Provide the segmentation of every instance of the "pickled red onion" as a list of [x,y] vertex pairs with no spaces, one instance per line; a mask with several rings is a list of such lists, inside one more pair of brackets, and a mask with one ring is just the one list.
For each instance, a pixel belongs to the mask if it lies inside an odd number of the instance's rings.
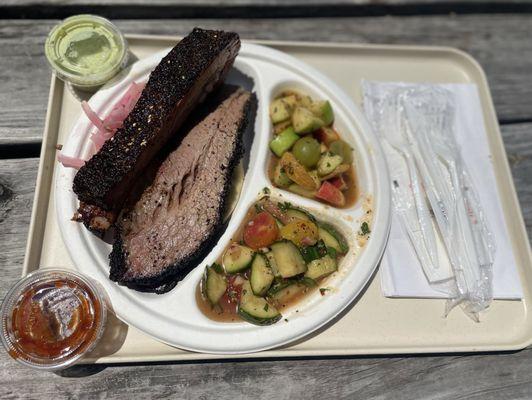
[[57,159],[64,167],[71,168],[79,169],[80,168],[84,165],[86,161],[80,158],[73,157],[67,156],[59,152],[57,156]]
[[[146,82],[137,83],[133,82],[128,88],[125,93],[117,103],[113,107],[107,116],[102,120],[86,101],[82,101],[81,106],[85,114],[96,129],[89,137],[93,144],[93,154],[99,151],[103,144],[114,135],[117,129],[121,127],[124,121],[132,110],[137,102],[145,86]],[[78,169],[86,162],[83,159],[64,155],[60,152],[58,155],[58,161],[62,163],[65,167],[69,167]]]
[[81,106],[87,117],[96,127],[96,128],[100,130],[103,129],[103,120],[99,118],[99,117],[86,101],[81,101]]

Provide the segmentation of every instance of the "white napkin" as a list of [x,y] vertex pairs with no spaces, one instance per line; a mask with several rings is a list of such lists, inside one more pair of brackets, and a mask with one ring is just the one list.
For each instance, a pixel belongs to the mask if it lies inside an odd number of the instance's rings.
[[[464,160],[476,188],[496,244],[496,250],[493,268],[493,298],[498,299],[521,299],[523,294],[497,188],[481,107],[476,85],[472,84],[442,84],[436,85],[453,92],[456,100],[456,140],[461,149]],[[444,294],[435,290],[430,287],[407,236],[397,218],[393,216],[389,241],[381,265],[381,286],[384,297],[445,298]],[[397,86],[403,84],[396,82],[371,82],[372,85]],[[451,268],[445,258],[445,268]],[[364,96],[365,103],[372,100]],[[375,99],[375,93],[371,94]]]

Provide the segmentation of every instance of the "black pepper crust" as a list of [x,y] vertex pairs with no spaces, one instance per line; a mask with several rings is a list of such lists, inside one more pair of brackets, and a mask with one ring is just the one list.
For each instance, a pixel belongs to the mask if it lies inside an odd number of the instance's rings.
[[[107,211],[119,211],[127,195],[129,185],[137,173],[147,166],[154,155],[163,147],[201,98],[201,92],[209,92],[222,81],[229,70],[240,47],[239,35],[235,33],[195,28],[192,32],[177,44],[153,71],[136,105],[112,139],[105,142],[101,149],[80,168],[74,179],[73,188],[80,201],[100,207]],[[190,97],[195,85],[203,84],[197,99],[191,101]],[[184,114],[180,118],[176,118],[176,110]],[[211,76],[205,76],[208,70]]]
[[227,202],[231,187],[231,177],[244,152],[243,141],[243,135],[251,121],[249,116],[255,115],[257,107],[257,99],[253,92],[244,109],[244,116],[238,128],[238,132],[237,139],[234,151],[224,175],[224,183],[222,195],[222,200],[219,205],[215,227],[209,235],[201,244],[197,252],[183,260],[178,264],[172,264],[158,275],[148,278],[139,278],[124,280],[123,277],[127,269],[126,262],[126,255],[123,246],[122,236],[118,226],[112,251],[109,256],[110,262],[110,279],[126,287],[142,292],[151,292],[159,294],[165,293],[171,290],[176,286],[177,282],[185,278],[204,258],[212,249],[216,244],[223,228],[223,212],[227,206]]

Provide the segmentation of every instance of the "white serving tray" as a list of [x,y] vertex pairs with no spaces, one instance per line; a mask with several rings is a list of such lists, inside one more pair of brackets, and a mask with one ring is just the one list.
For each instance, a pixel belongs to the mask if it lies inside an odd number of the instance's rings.
[[[357,103],[361,102],[360,79],[424,82],[474,83],[478,85],[498,185],[524,292],[523,301],[494,301],[489,312],[483,315],[481,324],[474,323],[459,311],[443,319],[444,301],[433,299],[388,299],[381,296],[379,280],[376,274],[359,299],[332,322],[314,333],[289,346],[250,355],[231,356],[231,358],[407,353],[512,350],[524,348],[532,342],[532,320],[526,310],[531,298],[532,278],[532,261],[531,252],[485,76],[479,65],[465,53],[451,48],[291,43],[283,42],[260,42],[292,55],[316,68],[333,80]],[[55,215],[55,201],[52,189],[54,170],[55,144],[64,142],[79,114],[79,102],[69,89],[58,79],[52,78],[51,88],[34,205],[23,273],[26,274],[40,267],[73,267],[72,262],[62,241]],[[220,358],[228,356],[189,352],[166,345],[149,338],[137,330],[113,319],[111,328],[92,354],[84,361],[106,363]],[[175,37],[128,36],[131,50],[139,59],[173,45],[179,39]]]

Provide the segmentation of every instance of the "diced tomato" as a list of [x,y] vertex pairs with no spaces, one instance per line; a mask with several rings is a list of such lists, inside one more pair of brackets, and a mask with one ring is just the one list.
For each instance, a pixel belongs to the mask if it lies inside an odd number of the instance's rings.
[[340,139],[340,138],[337,132],[333,129],[329,127],[324,127],[319,129],[314,133],[314,137],[320,142],[323,143],[328,146],[332,142]]
[[230,292],[226,291],[222,297],[220,299],[218,303],[222,309],[223,313],[233,314],[237,314],[238,300],[232,298],[229,294]]
[[235,281],[239,275],[228,275],[227,278],[227,283],[228,283],[226,291],[219,301],[218,303],[222,309],[224,313],[236,314],[238,305],[241,295],[242,285],[237,285]]
[[345,205],[345,198],[342,192],[335,186],[327,181],[324,181],[316,194],[316,197],[338,207],[341,207]]
[[278,238],[279,231],[275,220],[271,214],[263,211],[259,213],[250,221],[245,226],[243,237],[245,244],[254,249],[258,249],[269,246],[271,244]]
[[347,189],[347,185],[345,181],[341,175],[340,176],[330,179],[329,182],[334,186],[340,190],[343,191]]

